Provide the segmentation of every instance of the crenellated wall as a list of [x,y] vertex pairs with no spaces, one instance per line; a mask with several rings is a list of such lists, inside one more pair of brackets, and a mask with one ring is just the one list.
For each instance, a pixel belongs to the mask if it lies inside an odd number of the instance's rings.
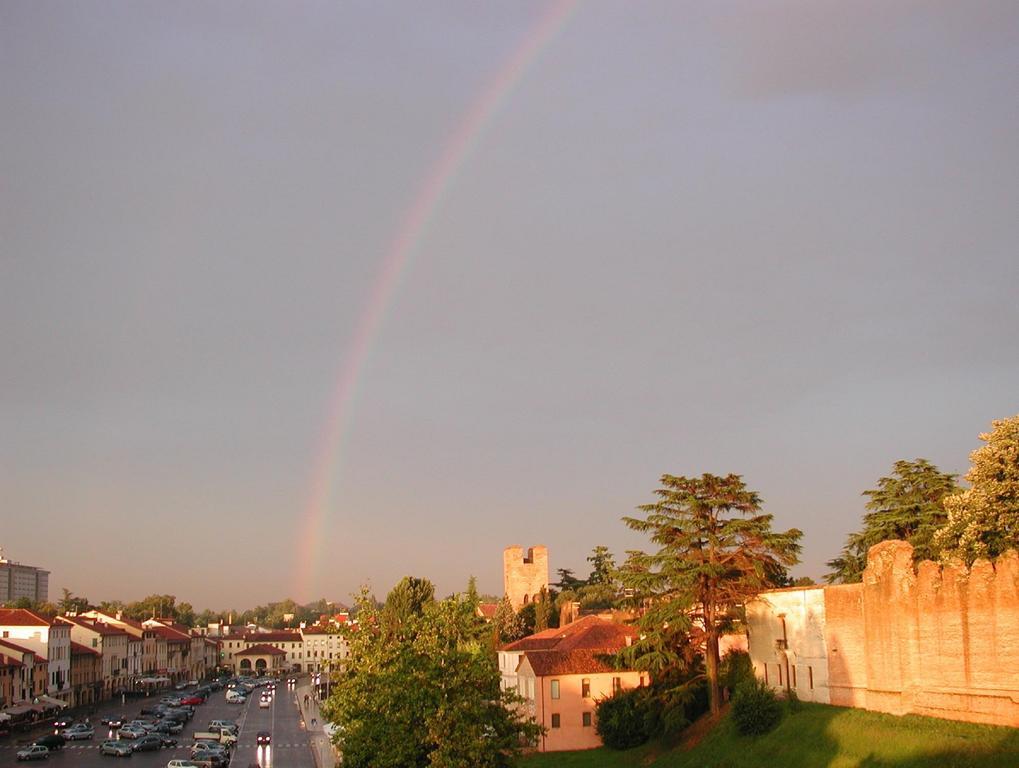
[[[958,562],[943,566],[925,561],[914,570],[911,545],[901,541],[887,541],[873,547],[868,554],[868,564],[861,584],[824,587],[824,632],[827,651],[829,701],[833,704],[859,707],[896,714],[913,713],[966,721],[1019,726],[1019,556],[1012,550],[993,563],[978,559],[970,569]],[[766,635],[778,616],[757,616],[757,630],[751,622],[751,650],[755,631]]]
[[537,599],[543,588],[547,590],[549,583],[548,552],[546,547],[539,545],[531,547],[525,553],[522,547],[514,545],[504,549],[504,593],[509,599],[514,610],[518,610],[524,605]]

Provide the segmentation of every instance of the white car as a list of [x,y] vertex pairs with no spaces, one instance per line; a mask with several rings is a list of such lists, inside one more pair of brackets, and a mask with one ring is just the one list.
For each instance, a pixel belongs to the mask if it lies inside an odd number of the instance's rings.
[[176,759],[168,762],[166,768],[200,768],[199,764],[190,760]]
[[17,761],[40,759],[45,759],[49,757],[49,750],[46,746],[34,745],[17,751],[16,756]]
[[271,700],[266,697],[261,697],[259,704],[259,708],[263,709],[270,708],[271,704]]

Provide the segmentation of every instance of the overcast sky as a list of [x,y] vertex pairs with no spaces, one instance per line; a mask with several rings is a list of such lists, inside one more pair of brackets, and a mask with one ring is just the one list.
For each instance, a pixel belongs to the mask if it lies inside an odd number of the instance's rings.
[[51,598],[64,586],[95,601],[169,592],[200,607],[245,607],[285,597],[346,600],[364,582],[383,594],[405,573],[430,577],[443,594],[463,587],[472,573],[484,592],[501,593],[501,550],[508,544],[547,544],[552,565],[587,574],[590,549],[650,546],[619,521],[651,498],[660,474],[738,473],[761,494],[778,527],[804,530],[802,574],[820,577],[863,511],[861,494],[902,458],[922,457],[960,474],[991,420],[1019,412],[1019,3],[1005,2],[586,2],[574,11],[503,97],[419,238],[373,342],[346,430],[322,535],[328,555],[307,594],[294,594],[300,527],[332,393],[393,236],[451,134],[550,7],[542,3],[0,2],[0,543],[7,557],[51,569]]

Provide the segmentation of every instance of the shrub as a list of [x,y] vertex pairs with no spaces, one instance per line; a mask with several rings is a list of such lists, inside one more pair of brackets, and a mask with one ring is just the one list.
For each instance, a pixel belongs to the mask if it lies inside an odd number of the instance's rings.
[[649,698],[642,688],[619,691],[611,697],[598,702],[596,710],[596,731],[606,746],[613,749],[628,749],[644,743],[650,737],[646,726]]
[[732,698],[731,711],[732,718],[737,729],[742,735],[758,735],[766,733],[777,726],[783,715],[783,706],[772,689],[763,681],[755,680],[745,680],[738,685]]
[[722,687],[728,689],[731,695],[744,680],[751,680],[755,677],[751,660],[747,652],[739,650],[731,650],[722,658],[719,673],[719,681]]

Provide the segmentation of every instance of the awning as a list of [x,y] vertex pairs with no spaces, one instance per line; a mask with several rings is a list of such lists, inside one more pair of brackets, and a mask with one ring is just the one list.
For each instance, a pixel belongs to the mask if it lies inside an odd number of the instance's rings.
[[30,705],[26,705],[17,705],[6,708],[3,712],[10,717],[21,715],[33,711],[33,709]]
[[67,702],[46,695],[42,695],[37,698],[39,703],[41,704],[59,708],[64,708],[68,706]]

